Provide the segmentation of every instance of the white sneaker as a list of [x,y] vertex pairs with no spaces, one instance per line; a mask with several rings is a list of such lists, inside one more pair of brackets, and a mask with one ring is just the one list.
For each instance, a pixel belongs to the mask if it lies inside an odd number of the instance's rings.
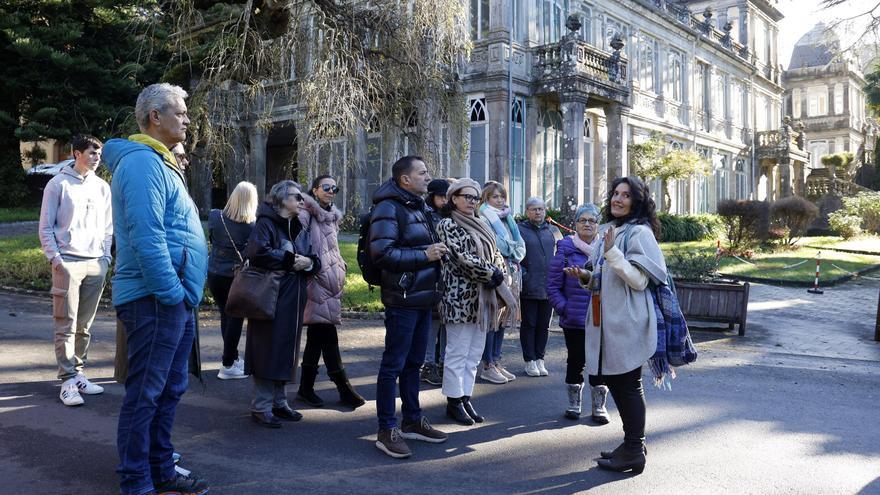
[[512,381],[516,379],[516,376],[512,373],[511,373],[504,368],[503,365],[496,363],[494,366],[501,375],[505,377],[508,381]]
[[60,399],[67,406],[77,406],[81,405],[85,402],[80,394],[75,378],[72,378],[65,381],[61,386]]
[[243,359],[240,357],[234,361],[233,366],[243,371],[244,371],[244,363]]
[[91,382],[87,379],[83,373],[78,373],[74,378],[76,385],[78,389],[81,394],[91,395],[95,395],[100,394],[104,392],[104,388]]
[[540,371],[537,365],[537,361],[526,361],[525,372],[528,376],[537,377],[541,376]]
[[507,378],[502,375],[494,366],[490,366],[486,367],[483,367],[479,376],[482,379],[495,384],[504,384],[508,382]]
[[218,374],[218,378],[222,380],[241,379],[248,378],[249,375],[244,374],[243,368],[237,367],[235,361],[232,366],[226,367],[221,364]]
[[542,359],[538,359],[537,361],[536,359],[537,368],[540,374],[540,376],[548,376],[549,374],[548,370],[546,369],[544,360]]

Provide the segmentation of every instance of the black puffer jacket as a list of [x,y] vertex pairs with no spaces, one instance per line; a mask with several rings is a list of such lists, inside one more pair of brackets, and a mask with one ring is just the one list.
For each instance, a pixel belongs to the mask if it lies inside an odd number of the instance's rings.
[[433,223],[427,213],[423,199],[404,190],[391,179],[381,185],[374,195],[370,232],[370,252],[373,262],[382,269],[381,294],[383,304],[387,307],[430,308],[439,301],[438,283],[441,263],[428,261],[425,251],[431,244],[439,242]]

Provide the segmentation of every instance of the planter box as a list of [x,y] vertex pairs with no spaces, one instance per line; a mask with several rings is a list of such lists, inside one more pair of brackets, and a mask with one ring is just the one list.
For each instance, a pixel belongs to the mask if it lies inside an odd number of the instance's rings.
[[749,289],[749,282],[726,282],[697,283],[693,282],[675,281],[676,293],[683,313],[687,320],[697,320],[728,323],[731,331],[737,323],[740,337],[745,334]]

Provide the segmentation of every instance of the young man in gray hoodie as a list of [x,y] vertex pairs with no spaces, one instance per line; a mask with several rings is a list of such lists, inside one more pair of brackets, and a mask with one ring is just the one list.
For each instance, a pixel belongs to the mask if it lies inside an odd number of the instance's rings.
[[55,354],[59,368],[58,377],[63,381],[59,398],[67,406],[83,405],[82,394],[93,395],[103,393],[103,388],[89,381],[83,372],[90,341],[90,327],[93,322],[111,260],[111,247],[113,235],[110,186],[94,173],[101,160],[102,143],[96,137],[84,135],[73,137],[72,145],[75,162],[61,170],[44,188],[39,227],[39,236],[44,254],[52,265],[52,286]]

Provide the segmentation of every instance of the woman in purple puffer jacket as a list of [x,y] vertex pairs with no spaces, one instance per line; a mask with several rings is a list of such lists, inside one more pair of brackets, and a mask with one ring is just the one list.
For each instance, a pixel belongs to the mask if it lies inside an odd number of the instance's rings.
[[[575,234],[566,237],[557,242],[556,253],[549,266],[547,291],[550,303],[560,316],[560,325],[563,330],[568,354],[566,378],[569,406],[564,413],[567,418],[577,419],[581,416],[585,361],[585,321],[591,298],[590,292],[581,286],[577,278],[565,274],[563,269],[574,266],[582,267],[590,261],[598,239],[598,221],[600,214],[599,210],[594,204],[584,204],[577,209],[575,217]],[[600,377],[591,375],[588,380],[591,387],[592,419],[599,424],[607,424],[609,420],[605,405],[608,389],[602,382]]]

